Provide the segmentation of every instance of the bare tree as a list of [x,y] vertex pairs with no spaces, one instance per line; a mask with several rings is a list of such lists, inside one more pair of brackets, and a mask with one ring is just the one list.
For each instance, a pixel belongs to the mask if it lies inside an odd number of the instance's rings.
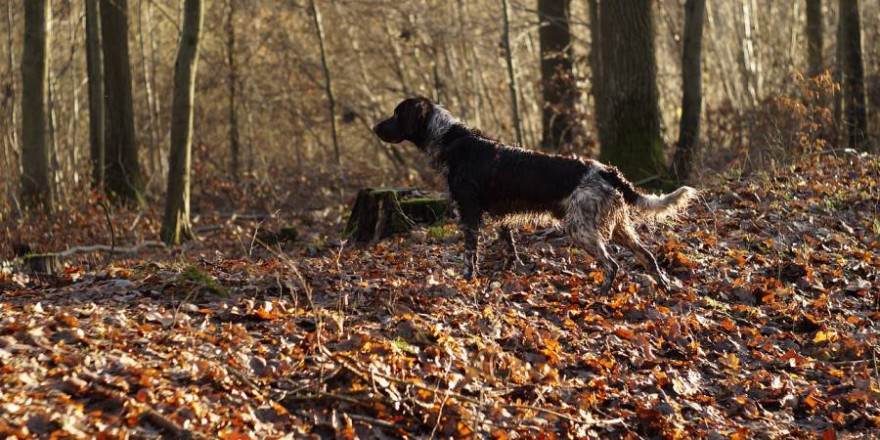
[[814,77],[820,74],[823,69],[823,30],[822,7],[822,0],[806,0],[806,31],[808,54],[808,67],[807,72],[810,77]]
[[203,24],[204,9],[202,0],[185,0],[184,9],[184,23],[179,43],[174,75],[174,88],[172,105],[171,144],[165,211],[160,238],[167,244],[177,244],[192,237],[190,218],[190,194],[192,151],[193,106],[200,40]]
[[599,75],[602,101],[597,103],[602,109],[602,118],[599,122],[600,160],[618,166],[626,176],[634,181],[656,180],[665,173],[662,138],[660,132],[659,94],[657,84],[657,67],[655,59],[654,24],[651,0],[603,1],[599,5],[599,21],[602,32],[600,39],[600,62],[602,70]]
[[105,127],[105,187],[108,194],[117,197],[119,202],[143,205],[144,182],[139,166],[135,133],[132,93],[132,81],[128,41],[129,22],[127,0],[101,0],[100,8],[103,57],[104,89]]
[[85,4],[86,10],[86,54],[89,91],[90,158],[92,169],[92,182],[95,187],[102,187],[104,183],[104,165],[105,161],[104,138],[104,108],[102,62],[99,14],[98,0],[86,0]]
[[322,18],[316,0],[311,0],[311,10],[315,27],[319,42],[320,54],[321,61],[325,82],[325,90],[328,102],[331,125],[331,132],[334,151],[335,162],[340,165],[341,159],[338,138],[338,133],[334,93],[332,79],[329,68],[325,44],[325,38]]
[[705,0],[687,0],[685,6],[685,23],[682,59],[682,82],[683,86],[682,107],[678,144],[674,155],[671,172],[672,178],[679,183],[684,183],[690,178],[699,144],[700,116],[702,105],[702,37],[705,12]]
[[557,150],[565,143],[571,142],[573,136],[575,105],[577,94],[572,62],[573,52],[568,15],[570,0],[538,0],[538,11],[541,27],[539,32],[541,55],[541,70],[543,99],[542,128],[542,145],[544,149]]
[[518,146],[523,146],[523,138],[520,114],[518,104],[518,90],[511,43],[512,44],[510,32],[510,9],[509,0],[502,0],[503,4],[503,19],[504,25],[503,42],[507,67],[508,80],[511,102],[512,121],[515,131]]
[[850,148],[859,149],[868,149],[866,99],[864,77],[864,63],[862,58],[861,37],[861,24],[858,0],[839,0],[839,6],[840,14],[838,35],[841,53],[840,61],[843,80],[844,110],[844,124],[847,128],[848,138],[847,144]]
[[230,172],[232,177],[235,182],[239,182],[240,162],[240,142],[236,101],[237,71],[235,52],[236,35],[235,30],[235,0],[227,0],[227,8],[226,29],[227,37],[226,51],[228,70],[228,83],[229,95],[228,100],[229,136],[231,160],[230,165]]
[[54,194],[50,166],[49,148],[47,136],[47,119],[49,67],[48,58],[51,12],[48,0],[24,0],[24,13],[25,27],[21,66],[22,84],[22,168],[21,182],[23,203],[28,207],[35,209],[42,208],[43,212],[51,214],[54,209]]

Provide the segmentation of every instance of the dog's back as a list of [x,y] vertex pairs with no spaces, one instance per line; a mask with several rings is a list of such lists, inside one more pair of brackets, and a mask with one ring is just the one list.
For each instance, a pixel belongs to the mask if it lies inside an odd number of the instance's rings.
[[453,195],[462,194],[475,196],[484,211],[494,216],[513,214],[529,214],[546,212],[560,219],[564,216],[562,203],[579,184],[591,165],[581,160],[550,155],[507,146],[473,131],[463,129],[451,130],[444,138],[438,158],[448,170],[450,191]]

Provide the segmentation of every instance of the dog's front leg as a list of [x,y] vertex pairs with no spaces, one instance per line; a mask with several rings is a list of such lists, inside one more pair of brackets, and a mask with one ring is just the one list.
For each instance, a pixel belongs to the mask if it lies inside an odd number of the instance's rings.
[[460,206],[461,222],[461,227],[463,231],[465,243],[465,251],[464,255],[465,261],[465,268],[464,279],[470,279],[478,274],[478,265],[479,243],[481,220],[482,215],[480,210],[477,206],[465,205]]

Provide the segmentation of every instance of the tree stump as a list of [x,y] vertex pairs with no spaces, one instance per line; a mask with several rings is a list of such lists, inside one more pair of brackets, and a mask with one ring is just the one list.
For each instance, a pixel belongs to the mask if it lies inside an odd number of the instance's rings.
[[437,223],[447,218],[450,207],[449,201],[445,198],[427,193],[413,188],[366,188],[359,191],[344,233],[344,237],[353,238],[356,243],[368,243],[378,241],[395,233],[409,232],[416,224],[428,225]]

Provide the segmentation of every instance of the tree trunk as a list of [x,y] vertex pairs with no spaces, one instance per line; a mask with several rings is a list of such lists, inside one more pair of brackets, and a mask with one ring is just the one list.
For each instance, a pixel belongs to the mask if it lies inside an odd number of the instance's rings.
[[503,21],[504,25],[503,42],[507,67],[509,89],[511,97],[511,103],[512,121],[516,135],[517,145],[523,147],[523,138],[521,124],[521,120],[518,105],[518,89],[516,79],[511,37],[510,32],[510,6],[508,0],[503,0]]
[[103,49],[104,87],[105,133],[105,187],[108,195],[116,197],[119,203],[143,205],[144,181],[139,167],[135,131],[132,95],[132,81],[128,42],[128,13],[127,0],[101,0],[100,11],[101,21],[100,25]]
[[606,127],[603,110],[604,99],[601,93],[603,81],[602,79],[601,34],[601,22],[599,19],[600,13],[598,0],[589,0],[588,6],[589,10],[590,42],[590,49],[589,60],[591,73],[590,84],[590,91],[593,101],[594,126],[596,133],[592,133],[594,137],[602,137],[598,133]]
[[202,0],[185,0],[184,9],[184,22],[179,44],[174,76],[174,86],[172,106],[171,137],[168,182],[165,211],[161,233],[161,239],[167,244],[177,244],[192,237],[190,221],[190,177],[192,156],[191,152],[194,96],[196,76],[198,63],[200,38],[202,30],[204,10]]
[[[151,8],[148,3],[146,10],[146,20],[144,16],[144,0],[138,0],[138,15],[137,19],[138,25],[138,44],[141,57],[141,73],[143,81],[145,99],[147,107],[147,118],[148,158],[149,170],[148,175],[153,176],[161,175],[160,170],[160,139],[158,122],[153,111],[155,98],[152,83],[145,42],[146,34],[152,34],[151,15]],[[147,31],[143,31],[146,25]]]
[[567,10],[571,0],[538,0],[538,11],[541,27],[539,33],[541,57],[541,70],[543,99],[542,130],[542,147],[546,150],[558,151],[563,144],[572,142],[575,120],[575,105],[577,95],[572,63],[573,55]]
[[867,129],[866,98],[864,79],[864,64],[862,59],[860,17],[858,0],[840,0],[839,5],[840,12],[838,36],[841,40],[841,67],[843,79],[844,111],[844,124],[847,129],[848,147],[860,150],[868,150]]
[[671,171],[672,178],[678,183],[684,183],[690,179],[695,159],[699,146],[700,122],[702,99],[702,73],[701,64],[703,27],[705,12],[705,0],[687,0],[685,6],[685,23],[682,62],[682,77],[683,91],[679,138]]
[[599,21],[602,34],[600,38],[601,48],[599,56],[602,69],[601,78],[602,115],[599,136],[601,145],[600,160],[618,166],[628,178],[634,181],[654,181],[665,173],[663,146],[660,130],[660,114],[658,101],[657,70],[655,55],[653,14],[650,0],[604,1],[599,6]]
[[334,151],[334,156],[336,164],[341,164],[341,158],[338,140],[335,101],[332,80],[328,63],[325,45],[325,37],[321,15],[315,0],[311,1],[311,8],[314,22],[319,42],[321,60],[325,82],[325,90],[327,97],[331,123],[331,132]]
[[103,187],[104,181],[104,165],[105,161],[104,138],[104,108],[102,63],[100,29],[98,5],[98,0],[86,0],[86,35],[87,49],[86,53],[89,90],[89,109],[90,117],[89,121],[90,135],[90,156],[92,168],[92,178],[93,186],[97,188]]
[[22,83],[22,173],[21,180],[23,201],[27,207],[35,209],[41,208],[45,214],[51,214],[54,209],[54,196],[50,166],[49,148],[47,134],[48,81],[49,71],[48,60],[50,16],[51,12],[48,0],[24,0],[25,27],[21,65]]
[[231,159],[230,171],[234,182],[239,183],[240,163],[240,145],[236,99],[237,75],[235,57],[235,42],[236,38],[235,29],[235,0],[227,0],[227,23],[226,21],[227,40],[226,49],[227,53],[229,100],[228,104],[229,118],[229,136]]
[[823,67],[823,32],[822,9],[822,0],[806,0],[806,17],[807,21],[806,28],[806,32],[808,51],[808,76],[814,77],[822,73]]

